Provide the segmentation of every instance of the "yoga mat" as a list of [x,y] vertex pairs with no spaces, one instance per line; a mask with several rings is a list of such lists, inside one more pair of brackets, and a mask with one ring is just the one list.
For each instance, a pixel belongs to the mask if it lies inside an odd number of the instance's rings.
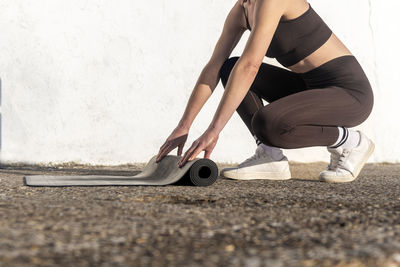
[[208,186],[213,184],[218,178],[218,167],[212,160],[203,158],[196,158],[192,161],[188,161],[182,168],[178,168],[178,163],[182,156],[167,155],[158,163],[155,162],[157,155],[154,155],[146,165],[141,173],[133,176],[83,175],[68,175],[64,176],[56,175],[28,175],[24,176],[26,185],[31,186],[110,186],[119,185],[123,186],[138,185],[153,185],[157,186],[175,184],[201,186]]

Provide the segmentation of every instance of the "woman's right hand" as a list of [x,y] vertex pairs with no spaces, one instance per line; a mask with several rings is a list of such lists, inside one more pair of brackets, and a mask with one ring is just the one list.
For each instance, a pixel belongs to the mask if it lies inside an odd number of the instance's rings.
[[181,156],[185,142],[186,142],[188,135],[188,129],[177,126],[170,135],[165,142],[160,148],[159,152],[156,158],[156,162],[158,163],[166,155],[175,148],[178,147],[177,156]]

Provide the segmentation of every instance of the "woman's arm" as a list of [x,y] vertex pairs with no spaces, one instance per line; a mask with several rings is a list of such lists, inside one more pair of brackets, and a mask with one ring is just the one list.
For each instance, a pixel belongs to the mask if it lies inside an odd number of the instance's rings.
[[226,85],[224,93],[212,121],[209,126],[209,130],[214,131],[219,134],[233,114],[247,93],[257,74],[260,66],[269,46],[280,19],[286,8],[287,1],[277,0],[257,0],[255,8],[255,23],[245,47],[244,51],[232,70]]
[[178,126],[187,129],[189,129],[195,118],[199,112],[211,95],[218,84],[219,80],[219,71],[224,62],[228,58],[240,39],[246,29],[243,26],[243,11],[238,0],[229,13],[225,21],[222,33],[215,47],[212,55],[209,61],[203,69],[196,83],[186,106],[183,116],[179,122]]
[[258,70],[267,51],[280,19],[284,12],[288,0],[257,0],[255,8],[255,22],[252,30],[242,55],[236,63],[232,70],[227,82],[224,93],[212,121],[207,129],[198,139],[194,141],[192,145],[185,153],[178,163],[178,167],[182,167],[188,161],[193,160],[201,151],[205,151],[204,157],[208,159],[217,142],[219,134],[222,130],[247,93],[257,74]]

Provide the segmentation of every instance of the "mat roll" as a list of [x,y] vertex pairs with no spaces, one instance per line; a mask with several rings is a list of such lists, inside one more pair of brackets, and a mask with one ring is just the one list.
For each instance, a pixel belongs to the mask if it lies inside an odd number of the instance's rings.
[[178,168],[178,163],[182,156],[167,155],[158,163],[155,162],[157,155],[154,155],[149,161],[141,172],[133,176],[87,175],[28,175],[24,176],[26,185],[31,186],[114,186],[118,185],[122,186],[139,185],[152,185],[156,186],[176,184],[181,185],[206,186],[212,185],[218,179],[218,167],[212,160],[203,158],[196,158],[192,161],[188,161],[182,168]]

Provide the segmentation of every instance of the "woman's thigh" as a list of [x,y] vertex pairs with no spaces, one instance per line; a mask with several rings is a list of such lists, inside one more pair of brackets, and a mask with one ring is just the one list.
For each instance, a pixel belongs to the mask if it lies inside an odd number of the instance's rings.
[[300,92],[307,90],[306,84],[302,78],[296,73],[289,70],[266,63],[262,63],[256,76],[254,81],[251,86],[250,90],[251,90],[270,103],[287,96]]
[[318,89],[312,89],[290,95],[279,99],[263,107],[256,115],[266,118],[267,121],[273,121],[278,120],[284,122],[289,128],[295,125],[304,124],[327,125],[343,126],[348,127],[353,127],[363,122],[369,115],[371,111],[371,107],[370,103],[361,103],[344,89],[336,86],[330,86],[330,87]]
[[[258,96],[269,102],[269,103],[281,98],[307,89],[305,82],[298,74],[289,70],[263,62],[260,67],[258,72],[249,90],[253,92]],[[230,74],[239,57],[232,57],[225,61],[220,71],[220,76],[223,86],[225,87]]]
[[[372,110],[373,98],[365,98],[361,101],[350,94],[346,89],[335,86],[329,86],[325,88],[312,89],[296,93],[279,99],[261,108],[254,115],[252,119],[251,125],[255,133],[267,142],[284,147],[280,142],[284,142],[286,147],[292,148],[319,145],[322,143],[328,143],[335,139],[337,126],[353,127],[358,125],[367,119]],[[326,140],[317,140],[319,132]],[[330,134],[323,134],[324,131],[330,131]]]

